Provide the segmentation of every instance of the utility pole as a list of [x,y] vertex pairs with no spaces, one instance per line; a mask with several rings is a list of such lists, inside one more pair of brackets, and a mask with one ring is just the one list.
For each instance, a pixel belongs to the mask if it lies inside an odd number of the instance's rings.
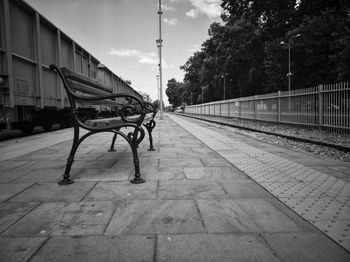
[[[289,95],[288,104],[288,110],[290,113],[291,109],[291,78],[292,74],[291,69],[291,47],[293,39],[291,38],[290,38],[287,43],[283,41],[280,42],[281,45],[287,45],[288,47],[288,71],[287,75],[288,79],[288,97]],[[303,35],[299,34],[297,34],[294,38],[294,40],[299,37]]]
[[225,98],[226,96],[225,97],[226,89],[226,76],[229,74],[225,73],[222,75],[221,74],[221,78],[223,78],[223,100],[227,99]]
[[162,44],[161,27],[161,17],[162,13],[161,8],[161,0],[159,0],[159,9],[158,13],[159,17],[159,39],[156,40],[159,54],[159,81],[160,79],[159,83],[160,87],[159,86],[160,92],[160,120],[163,120],[163,103],[162,84],[162,52],[161,47],[162,49]]
[[156,77],[157,79],[157,96],[158,104],[158,108],[160,108],[160,99],[159,84],[159,76],[157,73]]

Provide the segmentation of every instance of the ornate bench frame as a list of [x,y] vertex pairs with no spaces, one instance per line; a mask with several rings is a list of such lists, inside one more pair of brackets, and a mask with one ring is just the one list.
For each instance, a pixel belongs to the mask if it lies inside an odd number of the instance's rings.
[[[56,71],[61,79],[69,100],[73,117],[74,125],[74,136],[72,145],[63,176],[62,180],[57,183],[60,185],[65,185],[72,184],[74,181],[70,179],[70,171],[74,161],[74,157],[80,144],[88,137],[94,134],[104,132],[110,132],[114,133],[111,145],[109,151],[115,151],[114,146],[118,135],[124,138],[130,146],[132,151],[135,170],[134,178],[129,182],[137,184],[146,182],[141,178],[137,148],[145,135],[142,124],[148,132],[150,145],[149,151],[154,151],[153,144],[152,131],[156,124],[154,120],[156,113],[155,108],[149,103],[143,101],[135,95],[127,93],[112,93],[111,89],[89,78],[71,71],[65,67],[61,68],[56,65],[52,64],[49,69]],[[89,111],[79,110],[84,103],[88,103],[89,106],[104,107],[119,115],[105,118],[91,118]],[[119,130],[123,127],[133,130],[126,134]],[[80,136],[80,128],[87,130],[86,134]]]

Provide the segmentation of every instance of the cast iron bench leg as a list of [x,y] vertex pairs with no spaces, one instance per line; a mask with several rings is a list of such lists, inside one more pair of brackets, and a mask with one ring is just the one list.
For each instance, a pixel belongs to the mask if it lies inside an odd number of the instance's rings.
[[79,126],[78,128],[75,124],[74,129],[74,136],[72,146],[67,162],[65,170],[63,177],[64,178],[57,183],[60,185],[66,185],[74,183],[74,181],[70,179],[70,173],[71,167],[74,161],[74,157],[78,147],[79,143]]
[[149,137],[150,147],[148,150],[149,151],[155,151],[154,147],[153,146],[152,130],[153,130],[156,124],[155,121],[151,120],[149,123],[143,124],[146,128],[148,132]]
[[80,127],[76,126],[74,128],[74,135],[73,142],[69,157],[68,157],[64,175],[62,180],[57,183],[60,185],[68,185],[74,183],[74,181],[70,179],[70,173],[71,167],[74,161],[74,157],[77,150],[81,142],[86,138],[91,135],[95,133],[96,132],[90,132],[84,135],[80,138],[79,137],[79,128]]
[[[114,133],[114,134],[110,148],[108,151],[109,152],[115,152],[116,151],[115,148],[114,148],[117,137],[117,133]],[[115,129],[118,131],[121,129],[119,128]]]
[[[135,131],[132,135],[130,134],[129,133],[128,137],[130,140],[130,144],[132,151],[133,155],[133,159],[135,170],[134,178],[130,181],[131,183],[136,184],[140,184],[145,182],[145,180],[141,178],[139,164],[140,163],[139,160],[137,149],[139,144],[142,140],[144,136],[144,130],[141,128],[137,127],[136,126]],[[140,138],[138,138],[138,134],[140,130]]]

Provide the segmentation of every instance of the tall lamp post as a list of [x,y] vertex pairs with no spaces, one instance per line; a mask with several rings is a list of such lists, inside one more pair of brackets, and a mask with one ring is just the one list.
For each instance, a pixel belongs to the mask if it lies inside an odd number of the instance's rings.
[[[289,96],[291,96],[290,91],[291,93],[291,78],[292,74],[291,69],[291,47],[293,39],[291,38],[290,38],[287,43],[283,41],[280,42],[281,45],[287,45],[288,47],[288,71],[287,75],[288,79],[288,93],[289,97],[288,108],[289,112],[291,108],[291,100],[290,102],[291,97]],[[301,34],[296,34],[294,38],[295,39],[301,36]]]
[[157,96],[158,104],[158,108],[160,108],[160,99],[159,84],[159,76],[157,73],[156,77],[157,79]]
[[221,75],[221,78],[223,78],[224,85],[223,86],[223,100],[225,100],[226,86],[226,79],[227,73],[223,73],[225,74]]
[[163,103],[162,84],[162,52],[161,47],[162,49],[162,44],[161,27],[161,17],[162,13],[161,8],[161,0],[159,0],[159,9],[158,13],[159,17],[159,39],[156,40],[157,45],[159,54],[159,82],[160,88],[159,86],[160,98],[160,120],[163,120]]

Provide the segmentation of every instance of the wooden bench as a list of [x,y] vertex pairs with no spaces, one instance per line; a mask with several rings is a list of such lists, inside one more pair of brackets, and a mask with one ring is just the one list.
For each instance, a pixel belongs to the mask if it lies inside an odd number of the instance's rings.
[[[70,179],[70,172],[74,159],[75,154],[82,141],[94,134],[104,132],[110,132],[114,133],[111,145],[109,151],[114,151],[115,142],[118,134],[124,138],[130,146],[132,151],[135,170],[134,178],[129,182],[137,184],[146,182],[141,177],[140,173],[138,153],[137,150],[138,146],[145,136],[145,132],[142,126],[144,126],[148,132],[150,145],[150,150],[154,150],[153,146],[152,131],[156,124],[154,120],[156,111],[152,104],[145,102],[140,98],[133,94],[129,93],[113,93],[112,89],[82,75],[76,73],[66,68],[61,68],[55,65],[50,65],[50,69],[56,71],[61,79],[69,100],[74,122],[74,137],[70,153],[67,162],[63,178],[58,184],[65,185],[75,182]],[[88,132],[80,137],[80,128],[87,130]],[[122,127],[127,128],[127,133],[121,132]]]

